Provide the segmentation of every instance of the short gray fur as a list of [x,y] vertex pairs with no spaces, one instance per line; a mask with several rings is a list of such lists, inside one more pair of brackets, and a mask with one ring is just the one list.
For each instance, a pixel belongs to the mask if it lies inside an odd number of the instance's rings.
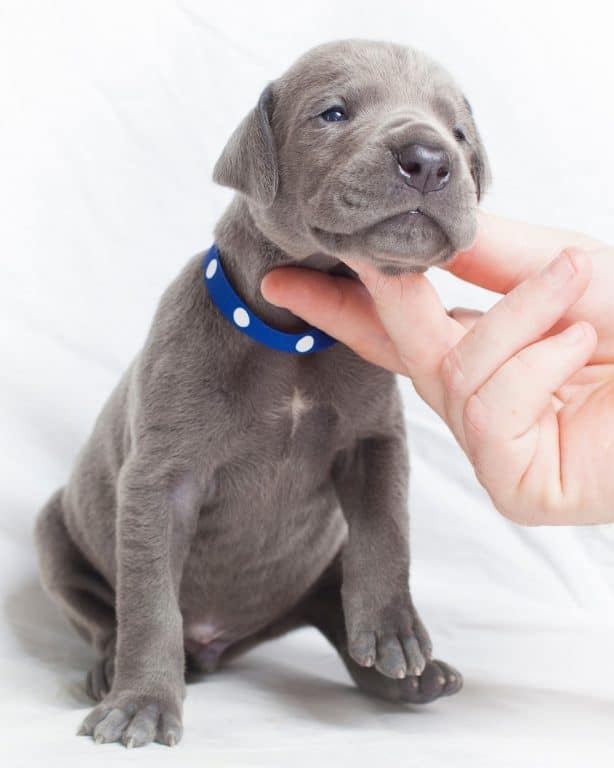
[[[200,255],[192,259],[163,295],[144,346],[105,405],[66,485],[54,494],[37,519],[36,534],[43,583],[99,657],[86,682],[92,697],[100,701],[84,721],[80,733],[137,747],[153,740],[172,745],[180,739],[185,666],[206,671],[260,641],[302,625],[316,625],[336,648],[358,686],[374,696],[421,704],[461,689],[461,676],[447,664],[432,659],[430,641],[414,607],[408,587],[408,463],[403,414],[394,376],[358,358],[342,344],[314,355],[294,356],[260,346],[233,327],[213,306],[203,286]],[[475,232],[477,202],[488,181],[488,165],[468,104],[450,76],[426,56],[397,45],[363,41],[345,41],[323,45],[305,54],[281,77],[267,86],[257,104],[233,134],[215,168],[214,180],[238,191],[214,233],[228,275],[243,300],[266,322],[286,332],[305,328],[298,318],[265,302],[258,288],[263,276],[276,265],[295,264],[336,272],[343,256],[372,260],[388,275],[440,263],[470,244]],[[449,154],[452,171],[448,186],[426,195],[406,184],[397,164],[398,152],[411,141],[439,145]],[[350,119],[327,123],[318,114],[342,101]]]

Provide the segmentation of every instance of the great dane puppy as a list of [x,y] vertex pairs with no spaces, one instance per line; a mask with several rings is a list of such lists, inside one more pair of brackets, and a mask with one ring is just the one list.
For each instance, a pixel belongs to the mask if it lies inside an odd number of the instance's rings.
[[[87,679],[88,692],[99,702],[79,729],[98,741],[140,746],[155,739],[170,746],[180,741],[185,666],[207,672],[256,643],[303,625],[316,626],[337,650],[355,683],[368,694],[399,702],[424,703],[460,690],[461,675],[442,661],[433,660],[429,638],[415,608],[408,587],[408,463],[403,414],[394,376],[360,359],[339,343],[323,351],[290,354],[257,343],[224,315],[211,298],[200,255],[192,259],[163,295],[144,346],[109,398],[65,486],[54,494],[38,517],[36,535],[43,583],[99,657]],[[284,75],[266,87],[256,106],[234,132],[215,167],[214,180],[238,191],[215,230],[219,265],[253,317],[276,330],[299,333],[306,327],[298,318],[265,302],[259,289],[262,277],[274,267],[291,264],[336,272],[345,256],[368,260],[389,275],[440,264],[473,241],[478,201],[488,181],[487,162],[468,102],[450,76],[426,56],[398,45],[359,40],[322,45],[301,57]]]

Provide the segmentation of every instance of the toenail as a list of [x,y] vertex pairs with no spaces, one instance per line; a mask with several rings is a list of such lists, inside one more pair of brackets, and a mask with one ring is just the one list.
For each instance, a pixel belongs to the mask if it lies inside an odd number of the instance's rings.
[[444,677],[440,676],[436,679],[439,684],[440,685],[444,685],[446,681]]

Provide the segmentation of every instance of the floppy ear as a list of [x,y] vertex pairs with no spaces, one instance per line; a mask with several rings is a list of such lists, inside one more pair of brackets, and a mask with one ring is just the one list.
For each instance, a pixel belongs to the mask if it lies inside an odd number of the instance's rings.
[[273,106],[273,87],[270,83],[262,93],[255,108],[245,117],[231,136],[214,168],[213,178],[216,183],[233,188],[245,194],[261,205],[269,206],[275,198],[278,186],[278,171],[273,133],[271,127],[271,118]]
[[465,97],[464,102],[473,123],[473,131],[475,138],[471,145],[470,168],[472,177],[475,185],[478,202],[479,202],[491,183],[492,178],[491,173],[490,164],[482,141],[473,116],[473,112],[470,104]]

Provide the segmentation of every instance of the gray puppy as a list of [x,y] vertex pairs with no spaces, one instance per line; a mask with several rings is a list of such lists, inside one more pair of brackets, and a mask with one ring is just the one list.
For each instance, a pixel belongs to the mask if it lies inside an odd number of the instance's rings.
[[[432,659],[431,643],[413,605],[408,586],[408,464],[403,415],[394,376],[365,362],[340,344],[315,354],[288,354],[257,344],[225,318],[210,299],[199,255],[191,260],[163,296],[144,347],[107,402],[66,486],[52,497],[39,516],[36,533],[43,583],[99,657],[86,681],[91,696],[99,702],[79,730],[99,741],[139,746],[155,739],[171,746],[180,739],[185,666],[207,672],[247,648],[299,626],[315,625],[335,647],[357,685],[367,693],[394,701],[425,703],[460,690],[462,677],[447,664]],[[263,276],[274,267],[291,263],[334,272],[346,256],[369,260],[389,274],[440,264],[471,242],[476,229],[476,207],[488,179],[487,161],[467,102],[449,75],[425,56],[397,45],[360,41],[326,44],[307,53],[267,89],[231,137],[215,168],[215,181],[239,191],[215,229],[223,270],[254,316],[285,333],[306,328],[298,318],[265,302],[258,288]]]

